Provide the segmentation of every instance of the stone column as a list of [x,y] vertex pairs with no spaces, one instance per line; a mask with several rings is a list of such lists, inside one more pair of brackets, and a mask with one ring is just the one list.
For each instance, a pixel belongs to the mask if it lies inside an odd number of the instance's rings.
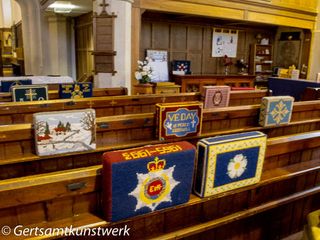
[[[308,67],[308,74],[307,79],[314,80],[315,82],[317,74],[318,73],[320,73],[320,65],[319,60],[320,52],[320,48],[319,44],[320,40],[320,14],[318,13],[317,20],[315,27],[311,32],[312,32],[311,43]],[[319,13],[320,9],[320,3],[318,3],[318,11]]]
[[[309,61],[308,71],[308,75],[307,79],[309,79],[315,81],[317,76],[317,73],[320,73],[320,64],[319,60],[320,52],[320,44],[319,46],[320,38],[320,28],[316,28],[318,29],[312,31],[312,35],[310,52]],[[318,25],[320,25],[320,20],[318,17]]]
[[48,66],[47,41],[46,37],[47,32],[45,26],[46,22],[38,0],[16,0],[20,6],[21,10],[21,14],[23,23],[22,26],[22,31],[24,44],[24,48],[25,70],[26,74],[39,75],[46,75]]
[[50,66],[50,74],[63,75],[68,76],[72,76],[72,67],[71,63],[72,53],[71,42],[72,38],[71,33],[71,22],[66,17],[59,15],[55,14],[51,14],[47,16],[48,22],[48,36],[49,44]]
[[[129,93],[131,90],[131,22],[132,0],[110,0],[106,2],[110,5],[107,7],[107,11],[110,15],[113,12],[117,17],[115,18],[114,35],[114,51],[116,51],[115,62],[115,70],[117,73],[113,75],[108,73],[99,73],[95,78],[97,87],[118,87],[122,86],[128,88]],[[102,2],[102,0],[96,0],[94,4],[95,4],[94,9],[96,9],[97,13],[100,14],[102,8],[100,5]]]

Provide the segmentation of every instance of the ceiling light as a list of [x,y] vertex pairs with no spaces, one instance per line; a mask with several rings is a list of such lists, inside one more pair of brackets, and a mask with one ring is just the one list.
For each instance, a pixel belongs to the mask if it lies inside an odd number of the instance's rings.
[[70,13],[76,6],[70,3],[71,2],[63,1],[57,1],[55,2],[48,7],[53,9],[55,13]]

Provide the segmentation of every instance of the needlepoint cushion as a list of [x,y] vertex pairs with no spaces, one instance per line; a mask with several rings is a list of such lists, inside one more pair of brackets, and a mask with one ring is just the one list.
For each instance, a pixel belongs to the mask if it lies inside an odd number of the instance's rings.
[[196,173],[194,186],[194,190],[196,194],[202,197],[209,196],[227,191],[256,183],[260,180],[264,159],[266,144],[266,135],[260,132],[254,131],[256,132],[251,132],[227,135],[223,136],[208,138],[200,140],[197,145],[198,151],[198,155],[196,167]]
[[66,84],[60,84],[59,87],[59,98],[63,99],[67,99],[69,98],[73,99],[84,98],[92,97],[93,92],[92,87],[92,83],[88,82],[84,83]]
[[293,97],[289,96],[275,96],[271,97],[263,97],[262,99],[259,120],[259,124],[262,126],[274,126],[278,125],[287,124],[290,122],[291,118],[294,99]]
[[222,107],[226,107],[229,105],[230,91],[230,87],[228,86],[204,86],[202,89],[202,90],[201,94],[204,100],[204,108],[211,108]]
[[192,186],[192,181],[194,165],[195,150],[194,146],[187,142],[177,142],[175,143],[149,146],[118,151],[107,152],[103,154],[103,197],[104,215],[108,221],[116,221],[134,216],[151,212],[161,209],[166,208],[187,202],[189,199]]
[[179,102],[180,103],[166,103],[156,104],[156,118],[157,122],[156,127],[157,127],[156,132],[159,139],[160,140],[191,136],[196,136],[200,135],[201,131],[202,121],[202,112],[203,104],[200,102],[187,102],[183,103]]
[[33,115],[33,120],[35,132],[35,141],[36,153],[40,156],[59,154],[71,152],[84,151],[92,150],[96,148],[96,134],[95,109],[84,109],[82,110],[47,112],[37,113]]

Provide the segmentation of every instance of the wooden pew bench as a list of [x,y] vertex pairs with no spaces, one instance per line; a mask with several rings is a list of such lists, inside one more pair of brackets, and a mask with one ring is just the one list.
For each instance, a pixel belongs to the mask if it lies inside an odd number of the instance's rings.
[[[120,149],[159,143],[155,136],[155,123],[154,114],[149,113],[147,114],[137,114],[106,117],[97,119],[97,149],[93,151],[41,157],[35,155],[34,144],[34,135],[31,124],[20,124],[5,126],[0,126],[0,179],[4,179],[75,168],[95,165],[100,163],[102,152],[114,149]],[[187,138],[191,141],[196,142],[199,138],[248,131],[263,131],[270,137],[320,130],[320,118],[319,106],[318,102],[302,102],[294,104],[291,124],[282,126],[262,128],[258,126],[257,117],[259,110],[259,105],[231,107],[205,111],[203,119],[203,128],[201,137],[191,138]],[[177,138],[175,141],[182,140]]]
[[[0,104],[0,125],[8,124],[31,123],[33,114],[39,112],[70,110],[90,108],[95,108],[97,117],[111,116],[124,114],[145,113],[151,113],[155,112],[155,103],[172,102],[199,101],[200,99],[200,94],[192,93],[185,93],[183,94],[169,94],[133,96],[96,97],[92,98],[74,100],[66,99],[42,101],[41,102],[5,103]],[[236,91],[231,93],[230,106],[234,106],[254,104],[260,104],[261,98],[267,94],[267,91],[255,90],[257,91]]]
[[[144,239],[153,237],[157,239],[177,239],[189,237],[193,239],[230,239],[235,236],[247,239],[277,239],[300,230],[308,213],[319,207],[320,195],[320,130],[311,133],[291,135],[268,139],[266,156],[261,181],[257,184],[206,198],[199,198],[192,194],[189,203],[115,223],[109,223],[103,220],[101,206],[101,166],[96,166],[5,180],[0,181],[0,226],[7,225],[13,227],[19,224],[26,226],[51,227],[63,227],[71,225],[75,227],[121,227],[127,224],[130,229],[130,239]],[[73,187],[79,185],[78,189]]]
[[[128,95],[128,93],[127,88],[120,87],[118,88],[99,88],[93,89],[93,97],[100,97],[111,96]],[[0,102],[12,102],[12,95],[11,93],[1,92],[0,93]],[[48,92],[48,96],[49,100],[52,100],[59,99],[59,94],[58,90],[49,90]]]

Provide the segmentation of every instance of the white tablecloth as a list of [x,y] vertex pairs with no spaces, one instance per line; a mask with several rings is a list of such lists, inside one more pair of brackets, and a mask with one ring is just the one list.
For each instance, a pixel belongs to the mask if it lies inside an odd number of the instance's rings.
[[53,77],[51,76],[22,76],[20,77],[0,77],[0,87],[1,85],[1,81],[15,80],[30,79],[32,80],[32,84],[57,84],[68,83],[72,83],[74,82],[72,78],[68,76]]

